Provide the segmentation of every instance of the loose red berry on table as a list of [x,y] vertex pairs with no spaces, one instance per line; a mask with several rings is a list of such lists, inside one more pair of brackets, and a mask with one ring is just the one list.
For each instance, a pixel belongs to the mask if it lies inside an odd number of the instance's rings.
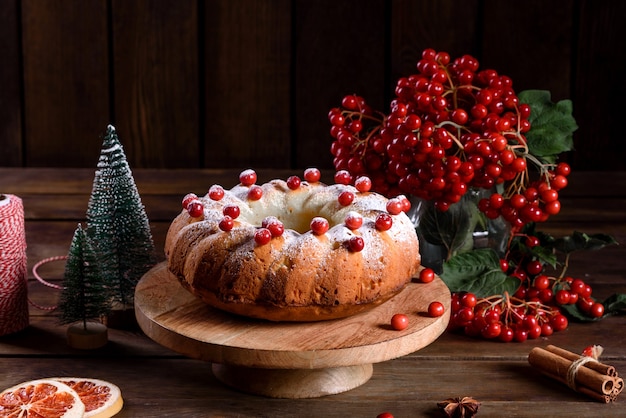
[[407,328],[409,324],[409,319],[407,315],[405,314],[394,314],[391,319],[391,327],[395,330],[399,330],[397,331],[403,330]]
[[376,418],[394,418],[394,417],[391,413],[387,412],[383,412],[383,413],[378,414]]

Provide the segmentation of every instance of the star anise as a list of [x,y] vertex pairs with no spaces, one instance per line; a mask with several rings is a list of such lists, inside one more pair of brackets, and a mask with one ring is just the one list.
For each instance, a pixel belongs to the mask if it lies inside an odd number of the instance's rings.
[[469,418],[473,417],[477,414],[480,404],[481,403],[471,397],[464,397],[450,398],[436,404],[448,418]]

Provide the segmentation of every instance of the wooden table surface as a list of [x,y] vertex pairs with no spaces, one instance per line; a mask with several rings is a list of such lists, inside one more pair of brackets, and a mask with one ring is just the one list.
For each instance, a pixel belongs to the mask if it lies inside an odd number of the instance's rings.
[[[83,351],[67,347],[65,336],[66,327],[58,325],[52,312],[30,307],[30,327],[20,332],[0,337],[0,390],[30,379],[54,376],[81,376],[105,379],[120,386],[126,404],[118,417],[326,417],[374,417],[385,410],[397,417],[441,417],[435,403],[449,397],[472,396],[482,403],[478,417],[607,417],[626,416],[626,395],[622,395],[615,403],[603,404],[591,400],[543,376],[528,365],[527,356],[533,347],[551,344],[577,352],[589,345],[598,344],[604,347],[603,361],[615,366],[622,376],[626,373],[626,321],[623,315],[610,317],[595,323],[571,323],[568,329],[549,337],[520,343],[502,343],[479,340],[446,332],[432,344],[414,353],[375,365],[372,378],[362,386],[344,393],[312,399],[273,399],[239,393],[221,384],[211,373],[211,364],[188,358],[160,346],[137,330],[109,329],[109,344],[97,350]],[[57,302],[58,291],[44,286],[34,279],[30,270],[35,263],[47,257],[66,255],[77,223],[84,221],[94,173],[91,169],[20,169],[0,168],[0,193],[16,194],[24,200],[29,269],[29,297],[35,303],[49,307]],[[575,173],[570,176],[570,187],[562,193],[562,212],[540,228],[559,236],[575,230],[591,233],[610,233],[621,243],[626,242],[626,173]],[[157,250],[161,254],[168,225],[179,210],[181,197],[188,192],[204,193],[211,184],[218,183],[230,187],[236,183],[238,171],[220,170],[135,170],[133,174],[149,217]],[[593,252],[576,254],[571,261],[570,273],[592,284],[595,296],[602,299],[614,293],[626,293],[626,246],[620,245]],[[40,267],[40,275],[58,283],[63,274],[63,262],[53,262]],[[260,181],[293,173],[259,170]]]

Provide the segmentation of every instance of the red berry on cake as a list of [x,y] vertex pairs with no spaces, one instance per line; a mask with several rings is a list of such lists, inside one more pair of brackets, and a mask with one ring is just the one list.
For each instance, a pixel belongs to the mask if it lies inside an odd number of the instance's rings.
[[329,221],[322,217],[314,217],[311,222],[310,224],[311,230],[315,235],[322,235],[326,233],[328,231],[329,227]]
[[290,176],[287,180],[286,182],[289,189],[294,190],[298,189],[300,187],[301,183],[301,179],[297,176]]
[[210,199],[217,201],[221,200],[224,196],[225,192],[221,185],[214,185],[210,187],[208,194]]
[[396,197],[398,200],[399,198],[402,204],[402,211],[406,213],[410,210],[411,206],[411,202],[410,201],[406,196],[402,195]]
[[188,204],[187,209],[188,212],[191,217],[198,218],[198,217],[203,216],[204,211],[204,207],[202,203],[198,200],[193,200]]
[[223,209],[223,214],[228,216],[233,219],[234,219],[238,218],[240,214],[240,210],[239,206],[235,205],[225,205]]
[[371,180],[369,177],[365,176],[360,176],[362,177],[357,178],[355,182],[355,186],[358,191],[361,192],[368,192],[371,190],[372,184]]
[[260,200],[263,194],[263,192],[261,186],[256,185],[252,185],[248,192],[248,199],[255,201]]
[[346,206],[350,205],[353,201],[355,197],[354,193],[350,191],[342,191],[338,197],[338,202],[339,202],[341,206]]
[[219,222],[219,228],[223,231],[227,232],[233,229],[234,225],[234,221],[232,217],[225,215],[223,219]]
[[350,251],[355,252],[359,252],[363,250],[365,244],[363,238],[359,236],[352,236],[348,242],[348,247]]
[[351,174],[346,170],[340,170],[335,173],[334,177],[335,183],[340,184],[348,185],[351,181]]
[[188,206],[191,201],[195,200],[198,198],[196,194],[192,193],[187,193],[189,194],[185,195],[182,201],[182,205],[183,209],[187,209]]
[[389,214],[385,213],[380,213],[376,218],[375,222],[375,226],[377,230],[381,231],[385,231],[389,230],[392,226],[393,224],[393,220],[391,216]]
[[272,235],[268,228],[259,228],[255,233],[254,238],[255,242],[259,245],[263,245],[267,244],[271,241]]
[[304,172],[304,178],[307,182],[311,183],[318,182],[321,178],[321,173],[319,169],[315,168],[307,168]]
[[359,213],[352,211],[346,215],[345,220],[345,224],[349,229],[354,230],[355,230],[361,227],[363,223],[363,218]]
[[277,218],[273,216],[267,216],[262,222],[262,227],[268,229],[273,237],[277,237],[281,236],[284,232],[284,226],[282,222]]
[[403,212],[403,208],[404,206],[401,199],[397,198],[393,198],[388,201],[386,205],[386,211],[393,215],[397,215]]
[[247,169],[247,170],[242,171],[239,177],[239,179],[242,185],[246,186],[250,186],[256,183],[257,179],[257,175],[255,171],[251,169]]

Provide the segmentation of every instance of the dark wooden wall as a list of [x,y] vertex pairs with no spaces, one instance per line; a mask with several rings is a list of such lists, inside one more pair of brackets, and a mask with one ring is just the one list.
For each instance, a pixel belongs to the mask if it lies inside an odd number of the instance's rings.
[[586,0],[528,0],[523,2],[494,0],[114,0],[2,0],[0,6],[0,166],[41,166],[94,167],[99,154],[100,137],[109,122],[115,124],[132,167],[193,168],[253,167],[298,168],[308,166],[331,167],[327,113],[347,93],[359,93],[380,109],[386,109],[398,76],[412,74],[420,52],[427,47],[448,51],[453,57],[467,53],[475,55],[483,67],[490,67],[513,78],[516,91],[533,88],[550,90],[555,100],[571,98],[580,127],[575,136],[576,151],[565,157],[579,170],[626,170],[626,147],[623,133],[626,63],[624,54],[626,2]]

